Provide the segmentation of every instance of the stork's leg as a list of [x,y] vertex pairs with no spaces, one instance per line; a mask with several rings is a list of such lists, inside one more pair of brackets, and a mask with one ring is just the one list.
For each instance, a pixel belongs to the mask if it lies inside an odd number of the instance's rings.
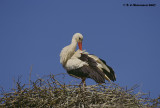
[[85,90],[86,83],[85,82],[86,78],[82,78],[82,82],[81,81],[80,86],[82,84],[83,90]]
[[82,79],[83,88],[84,87],[86,87],[86,81],[85,83],[86,78]]

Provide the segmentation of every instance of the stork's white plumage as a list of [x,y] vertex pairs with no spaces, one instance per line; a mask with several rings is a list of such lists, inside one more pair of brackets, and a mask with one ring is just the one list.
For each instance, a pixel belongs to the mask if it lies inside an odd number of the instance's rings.
[[[115,74],[112,68],[106,64],[107,63],[103,60],[94,55],[92,55],[84,51],[82,51],[82,44],[83,38],[82,34],[78,33],[77,33],[75,34],[74,34],[72,39],[71,44],[63,48],[60,54],[60,62],[66,70],[68,74],[77,78],[81,78],[82,79],[83,87],[85,84],[85,80],[86,78],[90,78],[94,80],[98,83],[105,83],[105,79],[109,81],[115,81],[116,79]],[[78,44],[79,48],[76,52],[75,52],[77,44]]]

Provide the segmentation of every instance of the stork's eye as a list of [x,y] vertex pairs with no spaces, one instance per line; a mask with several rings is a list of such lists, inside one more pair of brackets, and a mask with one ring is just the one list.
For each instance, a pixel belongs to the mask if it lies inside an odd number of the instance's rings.
[[79,39],[80,40],[81,40],[80,36]]

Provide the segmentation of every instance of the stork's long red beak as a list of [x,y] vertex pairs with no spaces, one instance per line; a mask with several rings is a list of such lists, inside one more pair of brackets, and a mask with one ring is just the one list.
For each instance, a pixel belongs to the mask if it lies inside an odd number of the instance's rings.
[[78,43],[79,49],[82,50],[82,41],[81,41],[79,42]]

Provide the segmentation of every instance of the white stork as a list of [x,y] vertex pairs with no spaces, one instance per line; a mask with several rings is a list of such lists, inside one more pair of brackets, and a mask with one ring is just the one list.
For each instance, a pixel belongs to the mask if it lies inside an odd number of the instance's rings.
[[[83,38],[82,34],[78,33],[75,33],[73,36],[71,43],[71,44],[63,48],[60,54],[60,62],[66,70],[68,74],[77,78],[78,78],[82,79],[83,87],[85,86],[85,82],[86,78],[90,78],[94,80],[95,82],[100,83],[105,83],[105,79],[109,81],[115,81],[116,79],[114,71],[111,67],[107,65],[105,61],[101,59],[94,55],[88,54],[87,52],[83,51],[82,50],[82,44]],[[75,52],[77,44],[78,42],[79,49]]]

